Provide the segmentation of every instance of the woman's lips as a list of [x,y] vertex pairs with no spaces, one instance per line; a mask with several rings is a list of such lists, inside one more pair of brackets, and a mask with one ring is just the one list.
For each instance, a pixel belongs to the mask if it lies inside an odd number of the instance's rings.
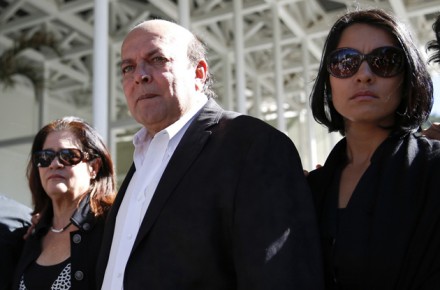
[[362,91],[353,95],[350,99],[353,100],[360,100],[375,99],[379,98],[372,92],[368,91]]
[[48,180],[53,179],[64,179],[64,176],[57,174],[53,174],[55,175],[50,175],[48,178]]

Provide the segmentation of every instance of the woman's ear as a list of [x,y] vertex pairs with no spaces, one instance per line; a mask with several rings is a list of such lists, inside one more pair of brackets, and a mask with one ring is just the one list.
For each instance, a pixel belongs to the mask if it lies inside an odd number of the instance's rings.
[[202,59],[202,60],[199,61],[195,69],[195,87],[196,91],[201,92],[203,89],[204,85],[206,81],[208,69],[208,65],[206,61]]
[[97,175],[98,174],[102,164],[102,160],[99,158],[95,158],[89,162],[90,169],[90,173],[91,179],[95,179]]

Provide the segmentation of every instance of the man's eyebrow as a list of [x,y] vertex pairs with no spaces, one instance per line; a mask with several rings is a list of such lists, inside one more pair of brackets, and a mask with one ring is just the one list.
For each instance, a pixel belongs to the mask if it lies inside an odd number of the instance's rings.
[[[160,50],[162,49],[156,48],[148,52],[144,55],[145,58],[149,58],[150,57],[158,52],[162,51]],[[120,63],[121,66],[129,63],[132,63],[132,59],[130,58],[126,58],[128,59],[122,59]]]
[[122,66],[130,63],[132,62],[128,59],[125,59],[119,62],[121,63],[118,65]]

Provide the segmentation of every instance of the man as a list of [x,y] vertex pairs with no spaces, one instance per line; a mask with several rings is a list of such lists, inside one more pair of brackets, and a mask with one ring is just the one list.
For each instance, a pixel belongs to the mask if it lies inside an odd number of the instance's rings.
[[167,289],[231,290],[236,289],[322,289],[320,250],[314,210],[298,154],[291,140],[284,134],[257,119],[222,110],[210,96],[210,78],[203,45],[187,30],[173,23],[162,20],[150,20],[137,25],[126,37],[121,47],[123,87],[130,113],[143,127],[134,137],[134,162],[123,183],[108,218],[97,269],[99,287],[106,290]]
[[31,215],[31,209],[13,200],[2,195],[0,195],[0,266],[0,290],[10,289],[11,280],[15,269],[15,265],[18,260],[24,241],[24,236],[26,232],[26,228],[30,225]]

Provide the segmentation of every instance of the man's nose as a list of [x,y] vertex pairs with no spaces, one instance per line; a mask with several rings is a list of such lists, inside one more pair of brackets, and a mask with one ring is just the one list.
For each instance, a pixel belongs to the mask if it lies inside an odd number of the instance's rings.
[[136,74],[136,83],[140,84],[141,83],[147,83],[151,82],[152,79],[151,74],[148,69],[143,65],[139,65]]

